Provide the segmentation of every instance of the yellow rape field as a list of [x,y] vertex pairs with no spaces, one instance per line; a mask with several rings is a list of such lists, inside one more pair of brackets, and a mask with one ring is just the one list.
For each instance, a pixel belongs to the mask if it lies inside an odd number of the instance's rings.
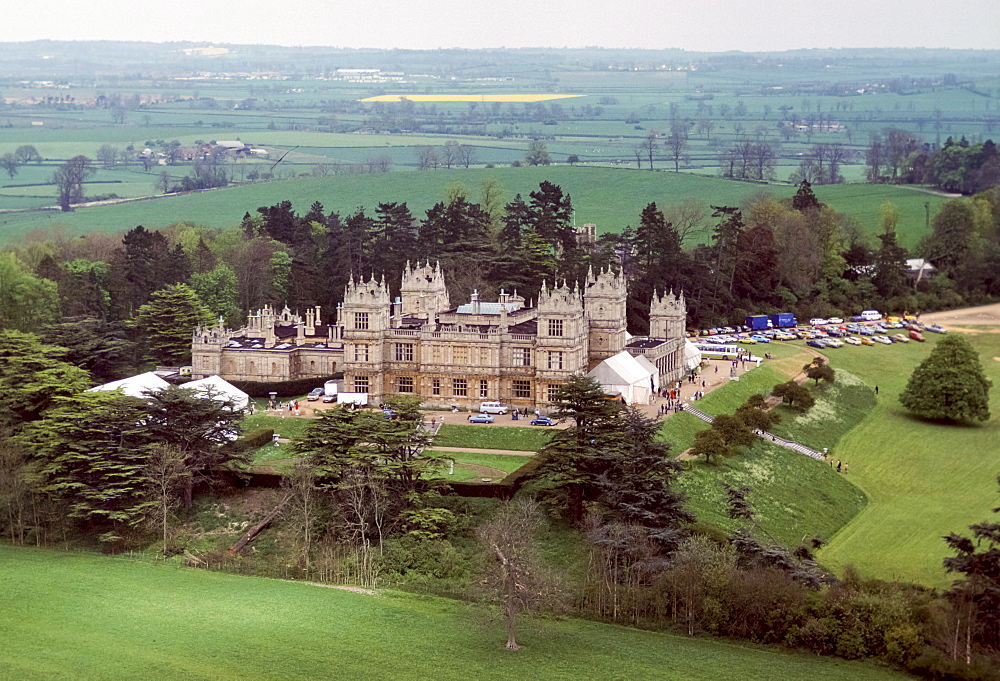
[[587,95],[537,94],[493,94],[471,95],[426,95],[415,94],[411,95],[382,95],[358,100],[362,102],[397,102],[405,99],[415,102],[494,102],[517,103],[530,103],[558,99],[581,97]]

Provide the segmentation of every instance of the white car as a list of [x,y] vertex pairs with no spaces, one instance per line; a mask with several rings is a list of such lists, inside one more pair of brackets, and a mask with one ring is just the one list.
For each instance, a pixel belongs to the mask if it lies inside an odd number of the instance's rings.
[[828,323],[825,318],[811,318],[809,324],[812,326],[819,326],[824,325]]
[[872,337],[873,341],[883,344],[892,345],[892,340],[888,336],[882,335],[877,335]]
[[861,340],[855,337],[846,337],[842,340],[846,343],[857,346],[861,346]]
[[830,348],[838,348],[842,347],[844,343],[840,340],[836,338],[829,338],[824,340],[825,345]]
[[845,321],[841,318],[837,317],[832,317],[827,320],[828,325],[829,324],[843,324],[844,322]]

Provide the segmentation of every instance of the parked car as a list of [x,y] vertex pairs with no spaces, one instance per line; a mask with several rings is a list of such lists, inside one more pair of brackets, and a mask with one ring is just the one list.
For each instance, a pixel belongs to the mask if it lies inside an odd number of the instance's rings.
[[943,327],[936,324],[931,324],[933,325],[926,326],[924,330],[940,334],[946,334],[947,330]]
[[868,326],[859,327],[859,333],[864,336],[871,336],[875,335],[874,329]]
[[494,422],[494,416],[490,414],[484,413],[476,414],[468,416],[469,423],[475,423],[490,424]]
[[837,317],[832,317],[827,320],[827,324],[843,324],[844,322],[845,321],[841,318]]
[[531,420],[531,425],[536,426],[554,426],[555,422],[550,418],[546,416],[538,416]]
[[750,338],[758,343],[769,343],[770,339],[764,336],[759,335],[755,335],[750,337]]
[[851,336],[843,338],[844,342],[852,345],[859,346],[863,343],[858,338]]
[[333,403],[337,402],[337,394],[328,394],[323,396],[322,401],[324,403]]
[[910,339],[920,342],[925,342],[925,337],[918,331],[914,330],[910,330],[908,335]]
[[884,335],[876,335],[872,337],[873,341],[883,344],[892,345],[892,340],[888,336]]
[[871,338],[867,337],[864,337],[860,339],[860,343],[861,345],[870,346],[874,346],[874,342]]
[[910,339],[906,336],[900,333],[901,334],[896,334],[891,337],[892,342],[908,343]]
[[480,405],[480,412],[482,413],[506,415],[510,409],[506,406],[501,404],[500,402],[491,401],[489,402],[482,402]]
[[812,326],[816,326],[825,325],[828,321],[824,318],[812,318],[808,323]]
[[307,401],[317,401],[323,396],[325,391],[323,387],[319,387],[314,389],[309,393],[307,397]]
[[824,343],[827,347],[832,348],[840,348],[845,344],[841,340],[834,338],[824,340]]
[[807,346],[821,349],[825,349],[826,347],[825,341],[817,339],[811,339],[806,342]]

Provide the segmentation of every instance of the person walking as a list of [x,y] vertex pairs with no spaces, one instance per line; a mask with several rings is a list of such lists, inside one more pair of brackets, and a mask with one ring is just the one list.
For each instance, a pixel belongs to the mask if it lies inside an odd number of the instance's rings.
[[874,391],[875,395],[878,395],[879,393],[879,387],[876,385],[875,384]]

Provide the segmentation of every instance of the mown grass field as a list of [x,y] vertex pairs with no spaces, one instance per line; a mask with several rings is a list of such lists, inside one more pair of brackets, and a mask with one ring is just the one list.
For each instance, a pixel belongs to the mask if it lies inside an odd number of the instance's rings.
[[511,473],[528,463],[531,458],[527,456],[465,452],[447,452],[442,455],[455,459],[455,464],[452,474],[448,473],[449,468],[446,463],[436,476],[446,480],[458,482],[481,478],[484,474],[467,466],[478,466],[490,468],[507,473]]
[[772,648],[742,647],[718,641],[659,634],[572,619],[527,623],[518,638],[525,647],[516,653],[502,651],[502,632],[479,625],[478,610],[444,599],[393,592],[370,596],[292,582],[245,577],[105,557],[0,546],[0,681],[95,680],[234,681],[356,679],[555,679],[769,681],[778,678],[836,681],[886,681],[911,677],[861,663],[792,653]]
[[466,447],[472,449],[504,449],[530,451],[538,451],[547,443],[550,431],[542,427],[520,427],[476,424],[478,425],[452,425],[444,424],[435,439],[435,445],[443,447]]
[[[997,503],[996,477],[1000,472],[1000,360],[1000,333],[968,334],[994,386],[991,395],[991,421],[979,426],[935,424],[912,418],[897,401],[913,370],[941,337],[928,333],[928,342],[870,348],[852,348],[852,352],[829,352],[832,366],[854,373],[872,387],[879,385],[879,396],[860,424],[843,437],[833,454],[850,464],[849,478],[868,495],[870,504],[845,526],[818,556],[825,563],[837,569],[852,563],[868,576],[942,586],[950,582],[940,562],[948,554],[941,537],[951,532],[966,533],[969,525],[989,519]],[[860,350],[881,350],[876,357]]]
[[[301,214],[316,200],[328,210],[348,214],[363,206],[371,213],[379,202],[406,202],[415,216],[422,219],[424,212],[445,197],[446,188],[460,182],[468,188],[470,201],[478,201],[480,182],[493,177],[503,186],[505,202],[519,193],[525,198],[545,180],[558,184],[573,198],[576,224],[597,223],[599,232],[616,232],[637,223],[642,209],[651,201],[664,208],[691,197],[713,205],[740,205],[751,197],[766,191],[780,197],[792,197],[796,188],[786,185],[759,185],[694,174],[562,166],[404,172],[357,176],[307,177],[113,205],[77,208],[73,213],[44,212],[0,214],[0,246],[18,240],[33,230],[63,228],[69,237],[94,232],[117,233],[140,225],[155,228],[186,221],[213,227],[237,226],[245,213],[289,199]],[[912,247],[925,232],[925,203],[929,203],[932,217],[944,198],[900,187],[880,185],[841,185],[815,188],[819,199],[855,218],[873,235],[879,228],[878,211],[881,204],[889,200],[898,205],[901,217],[897,232],[903,246]]]

